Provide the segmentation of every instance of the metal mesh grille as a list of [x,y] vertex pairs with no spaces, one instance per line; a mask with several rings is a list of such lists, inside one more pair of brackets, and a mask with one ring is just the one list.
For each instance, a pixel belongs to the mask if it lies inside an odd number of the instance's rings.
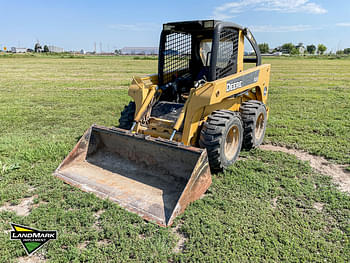
[[172,77],[180,72],[185,73],[189,72],[189,67],[190,67],[189,63],[191,58],[191,47],[192,41],[191,34],[181,33],[172,33],[166,36],[165,48],[163,52],[164,57],[163,78],[163,84],[165,84],[172,80]]
[[220,34],[220,39],[217,59],[216,68],[216,79],[228,76],[228,75],[236,73],[237,67],[238,43],[238,31],[233,29],[224,29]]

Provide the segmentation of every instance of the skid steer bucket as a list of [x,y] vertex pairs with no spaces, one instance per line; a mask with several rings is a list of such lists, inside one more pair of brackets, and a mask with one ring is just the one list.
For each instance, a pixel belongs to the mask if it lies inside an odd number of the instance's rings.
[[107,198],[118,203],[123,207],[130,211],[138,214],[147,220],[153,221],[162,226],[170,226],[177,215],[183,212],[189,203],[198,199],[207,190],[211,183],[211,177],[206,150],[174,143],[160,138],[156,139],[149,136],[134,134],[124,130],[115,128],[109,128],[93,125],[87,131],[71,152],[59,166],[53,174],[67,183],[78,187],[85,191],[94,193],[103,198]]

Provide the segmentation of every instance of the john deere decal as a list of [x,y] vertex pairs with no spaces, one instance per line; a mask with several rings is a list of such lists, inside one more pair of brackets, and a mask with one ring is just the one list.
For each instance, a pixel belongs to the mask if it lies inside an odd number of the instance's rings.
[[57,231],[51,230],[43,231],[16,224],[11,223],[12,229],[10,239],[13,240],[20,240],[22,244],[28,255],[32,254],[40,248],[47,242],[52,239],[56,239],[57,237]]

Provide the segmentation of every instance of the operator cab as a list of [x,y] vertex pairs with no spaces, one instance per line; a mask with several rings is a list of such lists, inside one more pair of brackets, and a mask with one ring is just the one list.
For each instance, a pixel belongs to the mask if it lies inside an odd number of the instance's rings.
[[242,31],[254,48],[256,55],[256,60],[249,61],[261,65],[260,53],[255,41],[248,29],[242,27],[236,24],[212,20],[195,21],[177,22],[164,24],[160,39],[158,74],[158,86],[162,87],[163,93],[158,103],[152,112],[152,116],[158,117],[158,112],[162,112],[165,119],[167,111],[177,112],[174,117],[181,111],[181,107],[188,97],[190,89],[199,86],[208,81],[214,81],[228,76],[237,73],[238,67],[238,52],[240,37]]

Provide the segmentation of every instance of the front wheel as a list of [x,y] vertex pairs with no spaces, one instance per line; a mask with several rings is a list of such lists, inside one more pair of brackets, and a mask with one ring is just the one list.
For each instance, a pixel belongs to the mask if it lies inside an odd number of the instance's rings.
[[204,123],[201,131],[199,143],[200,147],[207,149],[209,163],[212,171],[217,172],[223,171],[226,168],[234,163],[238,157],[241,149],[243,138],[243,125],[239,112],[234,112],[227,110],[218,110],[209,115],[207,121]]
[[128,130],[131,129],[134,120],[135,110],[135,102],[131,101],[130,101],[128,105],[125,106],[123,112],[122,110],[121,115],[119,121],[119,126],[117,127]]

